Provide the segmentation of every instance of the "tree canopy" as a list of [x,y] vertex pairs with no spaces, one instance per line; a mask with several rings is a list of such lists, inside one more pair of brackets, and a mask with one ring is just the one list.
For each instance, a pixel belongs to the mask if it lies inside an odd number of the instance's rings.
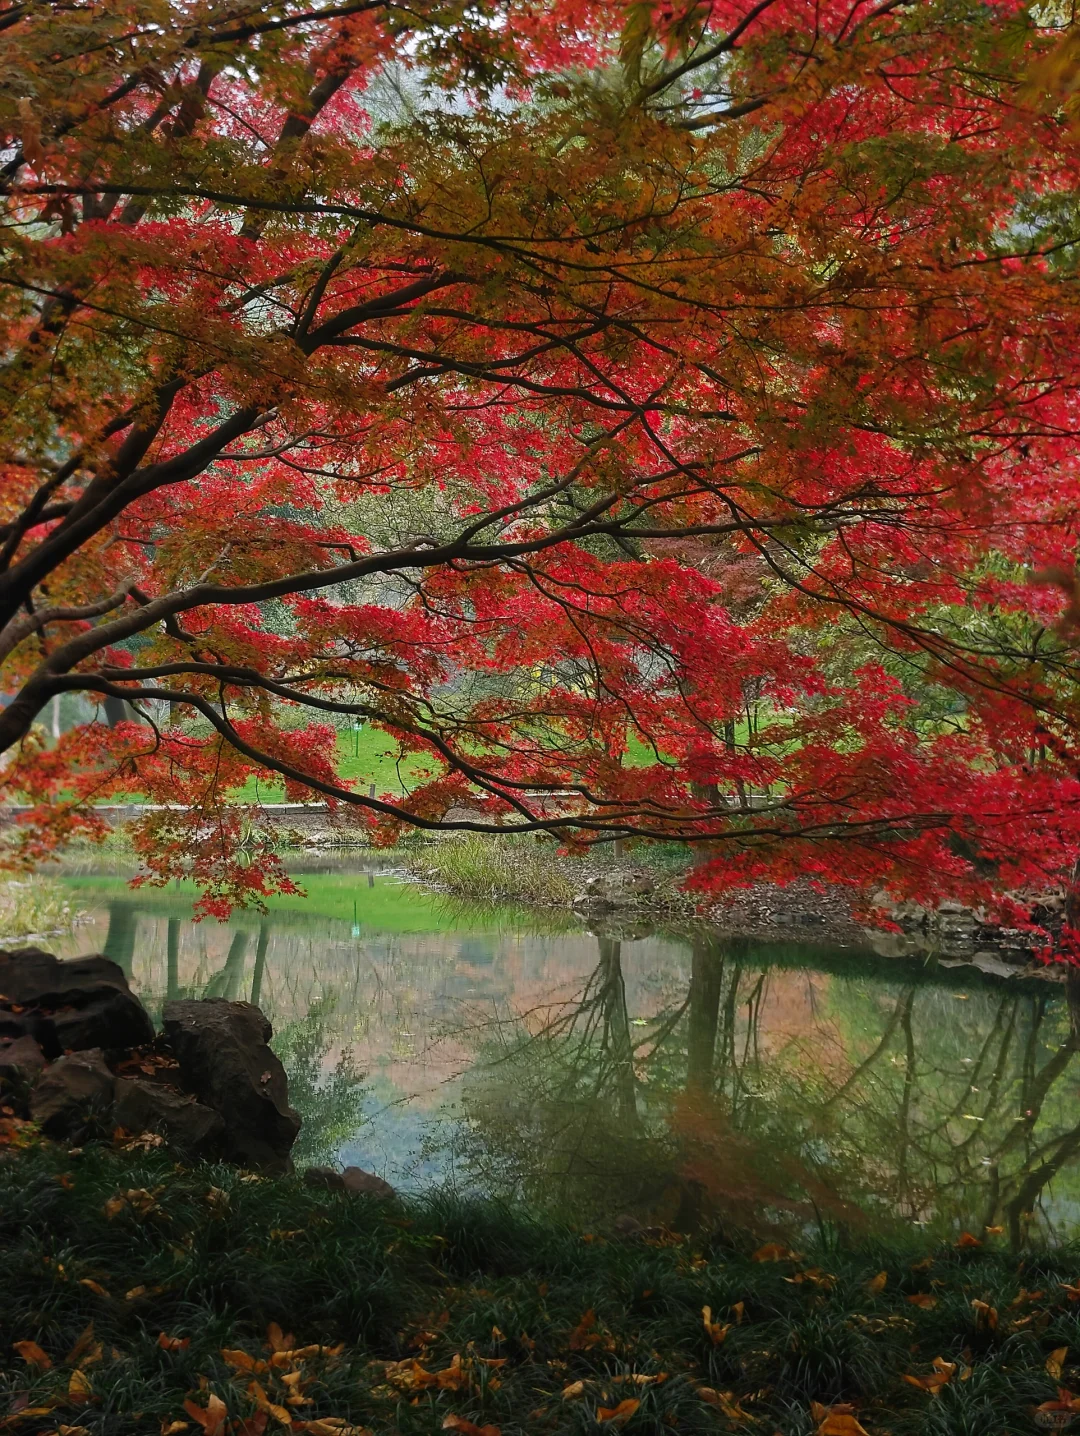
[[[964,0],[471,1],[111,0],[109,4],[0,0],[0,184],[0,690],[0,798],[27,805],[10,858],[33,863],[75,835],[101,832],[97,800],[135,791],[152,799],[137,839],[153,881],[190,871],[216,912],[289,883],[266,841],[239,848],[241,825],[261,821],[236,796],[253,772],[355,812],[379,842],[411,827],[549,833],[572,845],[641,837],[692,842],[702,886],[805,873],[930,900],[947,892],[980,900],[1043,883],[1072,861],[1080,836],[1076,644],[1078,143],[1071,112],[1080,35],[1053,6]],[[409,793],[375,793],[340,776],[336,729],[356,718],[384,730],[422,771]],[[128,701],[132,722],[82,721],[48,744],[40,716],[55,695]]]

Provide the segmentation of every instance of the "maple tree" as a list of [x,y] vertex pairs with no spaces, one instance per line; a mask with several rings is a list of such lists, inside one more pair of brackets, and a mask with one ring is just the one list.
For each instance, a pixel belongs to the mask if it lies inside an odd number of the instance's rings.
[[[241,4],[241,0],[118,0],[108,3],[0,5],[4,225],[0,269],[0,675],[3,797],[27,804],[8,858],[33,864],[75,835],[102,832],[96,800],[130,792],[152,799],[136,835],[151,881],[191,872],[216,913],[289,884],[273,856],[271,819],[235,799],[252,773],[355,813],[384,842],[403,827],[551,833],[572,845],[639,837],[693,842],[702,886],[805,873],[930,900],[947,892],[985,901],[1060,875],[1080,845],[1074,576],[1077,392],[1075,34],[1051,7],[960,1],[765,0],[678,4],[521,0]],[[411,793],[374,793],[340,776],[336,726],[356,718],[381,728],[424,769]],[[127,701],[139,721],[81,722],[48,745],[39,718],[58,694]],[[240,850],[242,823],[264,834]]]

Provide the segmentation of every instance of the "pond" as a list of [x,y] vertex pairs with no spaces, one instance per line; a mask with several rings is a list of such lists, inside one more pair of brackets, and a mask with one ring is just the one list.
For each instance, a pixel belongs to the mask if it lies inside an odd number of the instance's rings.
[[266,918],[242,913],[227,925],[191,922],[191,891],[131,891],[122,874],[88,873],[64,878],[92,921],[52,946],[63,955],[102,950],[119,962],[155,1016],[170,995],[215,995],[258,1002],[270,1018],[303,1126],[297,1164],[335,1160],[374,1170],[403,1190],[448,1181],[460,1188],[516,1197],[588,1223],[628,1212],[646,1223],[741,1225],[765,1211],[798,1227],[1001,1229],[1016,1244],[1069,1235],[1080,1227],[1080,1042],[1064,986],[878,957],[874,952],[795,942],[766,943],[705,933],[589,928],[571,915],[456,901],[418,887],[383,866],[354,861],[297,873],[309,896],[276,900]]

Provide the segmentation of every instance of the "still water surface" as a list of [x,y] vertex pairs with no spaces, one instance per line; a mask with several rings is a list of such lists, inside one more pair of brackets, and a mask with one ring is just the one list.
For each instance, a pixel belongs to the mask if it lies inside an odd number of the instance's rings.
[[303,1123],[297,1163],[337,1160],[375,1170],[402,1189],[447,1181],[592,1220],[630,1211],[645,1221],[742,1223],[753,1212],[842,1227],[926,1225],[948,1231],[999,1226],[1016,1242],[1080,1231],[1080,1032],[1063,987],[887,960],[868,952],[795,942],[769,943],[689,933],[591,931],[571,916],[452,900],[418,888],[389,870],[356,864],[300,874],[309,897],[278,900],[267,918],[240,914],[230,924],[192,923],[190,891],[132,892],[121,874],[69,876],[74,898],[93,919],[55,947],[59,953],[105,951],[123,966],[154,1015],[170,995],[215,995],[257,1002],[270,1018]]

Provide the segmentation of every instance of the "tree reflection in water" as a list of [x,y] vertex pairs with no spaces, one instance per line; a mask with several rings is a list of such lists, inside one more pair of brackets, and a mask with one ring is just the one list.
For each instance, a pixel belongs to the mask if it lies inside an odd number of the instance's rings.
[[798,1023],[780,1020],[798,975],[763,961],[759,944],[704,936],[693,939],[688,983],[645,1019],[629,1016],[619,938],[600,936],[597,965],[574,1000],[521,1015],[506,1011],[471,1028],[476,1061],[465,1080],[461,1120],[452,1138],[457,1169],[485,1188],[591,1218],[623,1212],[685,1226],[701,1223],[829,1222],[835,1226],[923,1224],[948,1230],[1003,1226],[1015,1245],[1073,1226],[1080,1220],[1080,1106],[1075,1102],[1080,1025],[1080,982],[1065,988],[1017,980],[960,991],[950,974],[895,969],[863,980],[821,981],[807,969]]

